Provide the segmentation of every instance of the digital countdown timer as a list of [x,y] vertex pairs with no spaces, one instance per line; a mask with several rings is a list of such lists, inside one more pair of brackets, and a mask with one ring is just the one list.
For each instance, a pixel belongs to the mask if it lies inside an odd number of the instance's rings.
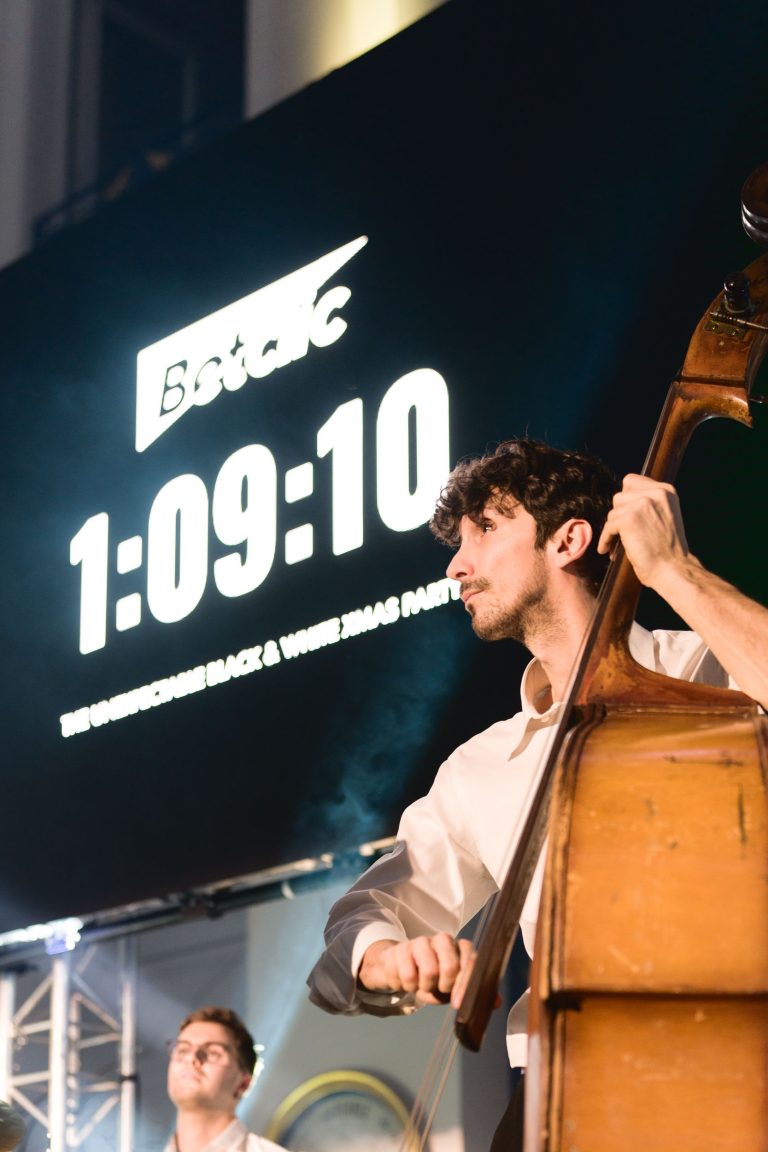
[[[120,633],[141,624],[144,602],[154,620],[171,625],[189,617],[200,602],[211,579],[220,595],[233,599],[254,593],[267,579],[275,566],[278,549],[278,501],[282,497],[288,505],[309,499],[316,490],[316,463],[310,460],[281,472],[274,454],[266,445],[252,442],[234,451],[221,465],[210,493],[201,477],[193,473],[179,474],[163,485],[151,503],[145,532],[113,543],[108,512],[89,516],[70,541],[69,562],[80,571],[79,649],[84,655],[104,648],[108,641],[111,577],[146,571],[144,591],[129,591],[114,599],[114,628]],[[421,368],[403,375],[387,389],[375,415],[376,474],[376,506],[383,525],[395,532],[405,532],[424,524],[431,516],[439,490],[449,470],[449,397],[445,379],[433,369]],[[338,405],[316,432],[316,456],[329,469],[331,498],[331,551],[336,557],[364,546],[364,402],[359,397]],[[291,566],[311,558],[315,549],[313,522],[307,521],[286,531],[281,542],[284,562]],[[209,527],[223,551],[213,559],[209,554]]]

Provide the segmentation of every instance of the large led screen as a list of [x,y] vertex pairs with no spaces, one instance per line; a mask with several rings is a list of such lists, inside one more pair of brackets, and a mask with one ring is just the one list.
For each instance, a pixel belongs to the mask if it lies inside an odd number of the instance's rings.
[[[444,570],[450,556],[426,528],[435,498],[452,462],[520,432],[600,453],[618,470],[639,469],[664,394],[693,327],[726,273],[754,258],[738,222],[740,184],[765,155],[758,107],[767,85],[756,41],[713,19],[697,23],[681,60],[682,20],[629,31],[607,10],[589,27],[564,5],[556,23],[510,4],[452,1],[404,34],[54,238],[2,275],[3,709],[1,929],[166,894],[393,834],[400,808],[427,786],[439,761],[457,742],[515,708],[522,651],[476,641]],[[712,442],[727,468],[755,469],[758,453],[743,428]],[[709,465],[694,452],[688,501],[694,525],[714,497],[698,495]],[[735,128],[736,92],[724,82],[737,52],[745,106]]]

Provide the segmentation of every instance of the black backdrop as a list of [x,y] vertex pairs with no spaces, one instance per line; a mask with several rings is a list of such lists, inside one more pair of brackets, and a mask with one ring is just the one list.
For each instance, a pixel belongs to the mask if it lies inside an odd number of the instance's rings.
[[[448,556],[422,526],[399,532],[386,527],[375,509],[376,412],[393,382],[424,367],[442,375],[450,397],[450,460],[520,431],[600,453],[618,470],[639,469],[668,383],[682,360],[690,333],[727,272],[757,255],[739,227],[741,182],[766,157],[766,6],[745,2],[726,15],[715,4],[519,6],[504,0],[451,0],[417,25],[48,243],[0,275],[2,314],[3,753],[0,930],[180,890],[392,833],[401,807],[427,787],[439,759],[469,734],[514,709],[522,652],[474,640],[460,605],[453,602],[64,739],[58,717],[441,578]],[[350,288],[344,336],[205,406],[192,409],[141,454],[134,448],[136,357],[139,351],[362,235],[369,241],[328,283]],[[249,595],[225,599],[209,579],[199,605],[177,624],[159,623],[146,609],[145,569],[117,575],[114,544],[147,531],[148,512],[161,486],[183,473],[199,476],[210,493],[223,459],[252,442],[268,446],[278,463],[278,551],[268,578]],[[712,424],[698,434],[679,480],[694,551],[757,596],[764,586],[750,546],[759,523],[765,438],[757,431]],[[329,460],[315,466],[315,491],[299,508],[282,502],[282,474],[314,456],[316,432],[339,406],[358,397],[364,402],[364,545],[338,557],[331,554]],[[90,516],[109,513],[108,643],[85,656],[78,651],[79,570],[69,562],[70,542]],[[315,553],[290,567],[281,560],[282,535],[307,519],[315,526]],[[117,598],[138,592],[144,601],[141,623],[118,634],[111,620]],[[416,418],[411,412],[411,488],[417,479]],[[210,536],[211,560],[227,551]]]

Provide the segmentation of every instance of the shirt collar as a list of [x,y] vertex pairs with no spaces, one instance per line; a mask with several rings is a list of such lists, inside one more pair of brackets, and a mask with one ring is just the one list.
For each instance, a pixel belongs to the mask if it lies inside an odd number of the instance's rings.
[[[248,1134],[248,1130],[243,1122],[236,1118],[232,1123],[205,1146],[204,1152],[237,1152],[241,1147],[245,1147],[243,1140]],[[166,1152],[174,1152],[176,1144],[173,1136],[166,1147]]]
[[247,1127],[238,1119],[234,1119],[231,1124],[216,1137],[207,1146],[206,1152],[229,1152],[240,1147],[243,1139],[247,1134]]
[[549,682],[538,658],[533,658],[525,668],[521,682],[521,699],[522,711],[527,720],[540,720],[546,717],[550,719],[550,714],[560,707],[559,703],[555,703],[544,709],[537,705],[537,701],[549,692]]

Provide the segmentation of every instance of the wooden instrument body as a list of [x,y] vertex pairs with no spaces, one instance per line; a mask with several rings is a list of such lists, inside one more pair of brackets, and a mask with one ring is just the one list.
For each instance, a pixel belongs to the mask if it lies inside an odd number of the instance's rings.
[[767,721],[748,708],[730,712],[619,707],[600,712],[573,729],[562,756],[554,788],[548,857],[533,975],[526,1110],[526,1149],[551,1152],[682,1152],[764,1152],[768,1147],[768,793],[766,786]]
[[[768,722],[744,695],[660,677],[639,667],[629,654],[627,639],[640,589],[622,553],[605,587],[574,691],[574,719],[555,769],[549,828],[549,847],[532,980],[529,1071],[526,1088],[526,1152],[768,1152]],[[672,480],[693,429],[704,419],[722,415],[748,423],[749,389],[765,350],[767,254],[746,271],[756,293],[756,325],[728,328],[723,297],[717,298],[695,332],[681,374],[671,386],[644,472],[658,479]]]

